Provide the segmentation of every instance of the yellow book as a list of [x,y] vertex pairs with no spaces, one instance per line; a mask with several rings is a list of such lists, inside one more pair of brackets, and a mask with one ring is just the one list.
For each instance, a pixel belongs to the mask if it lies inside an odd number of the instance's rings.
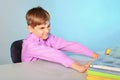
[[[103,78],[103,79],[100,80],[104,80],[104,78],[108,78],[108,80],[120,80],[120,75],[114,75],[115,74],[103,73],[103,72],[97,72],[97,71],[87,70],[87,74],[88,75],[87,78],[89,78],[90,79],[94,77],[94,78],[98,78],[97,80],[99,80],[100,77]],[[95,79],[92,79],[95,80]],[[90,76],[89,75],[90,75]],[[92,76],[91,76],[92,75]],[[99,77],[99,78],[98,78]],[[106,80],[107,80],[107,79]]]
[[108,78],[99,76],[91,75],[87,75],[86,79],[89,80],[117,80],[113,78]]

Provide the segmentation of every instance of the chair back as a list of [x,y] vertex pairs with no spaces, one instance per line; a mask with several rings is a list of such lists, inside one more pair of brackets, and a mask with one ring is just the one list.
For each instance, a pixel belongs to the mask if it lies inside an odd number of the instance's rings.
[[11,45],[10,51],[11,53],[11,58],[13,63],[17,63],[21,62],[21,56],[22,46],[23,40],[16,40],[18,41],[14,41]]

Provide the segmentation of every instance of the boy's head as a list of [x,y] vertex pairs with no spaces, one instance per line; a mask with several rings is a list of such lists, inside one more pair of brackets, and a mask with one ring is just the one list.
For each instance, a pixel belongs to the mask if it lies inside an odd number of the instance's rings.
[[50,16],[48,12],[41,7],[36,7],[31,9],[27,12],[26,17],[26,19],[28,26],[34,27],[38,25],[44,24],[48,21],[50,20]]
[[47,39],[50,31],[50,22],[49,24],[50,17],[49,13],[47,11],[40,7],[36,7],[31,9],[27,12],[26,16],[26,20],[28,25],[28,29],[30,33],[32,33],[36,35],[42,39]]

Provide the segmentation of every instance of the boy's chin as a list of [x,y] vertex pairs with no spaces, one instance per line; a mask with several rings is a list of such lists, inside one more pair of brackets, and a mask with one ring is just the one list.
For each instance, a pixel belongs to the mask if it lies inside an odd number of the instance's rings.
[[49,37],[44,37],[41,39],[45,40]]

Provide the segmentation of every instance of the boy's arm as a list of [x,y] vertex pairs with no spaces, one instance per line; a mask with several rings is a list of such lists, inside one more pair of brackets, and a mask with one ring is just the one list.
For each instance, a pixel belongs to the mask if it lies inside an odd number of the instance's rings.
[[[70,67],[75,70],[81,72],[85,72],[90,66],[91,62],[86,63],[85,65],[81,65],[77,62],[74,62]],[[91,57],[95,60],[100,56],[96,53],[93,53]]]
[[67,67],[71,67],[70,66],[74,61],[62,52],[63,51],[57,50],[55,49],[50,47],[39,45],[33,43],[29,43],[28,42],[29,46],[25,46],[25,43],[22,50],[22,56],[24,59],[27,58],[35,58],[33,57],[39,58],[45,60],[47,60],[53,62],[59,63]]
[[64,50],[65,51],[72,52],[77,54],[81,54],[92,57],[92,55],[94,52],[85,46],[81,44],[76,42],[66,41],[64,39],[55,37],[54,35],[50,40],[52,40],[49,42],[52,42],[52,47],[54,47],[56,49]]

